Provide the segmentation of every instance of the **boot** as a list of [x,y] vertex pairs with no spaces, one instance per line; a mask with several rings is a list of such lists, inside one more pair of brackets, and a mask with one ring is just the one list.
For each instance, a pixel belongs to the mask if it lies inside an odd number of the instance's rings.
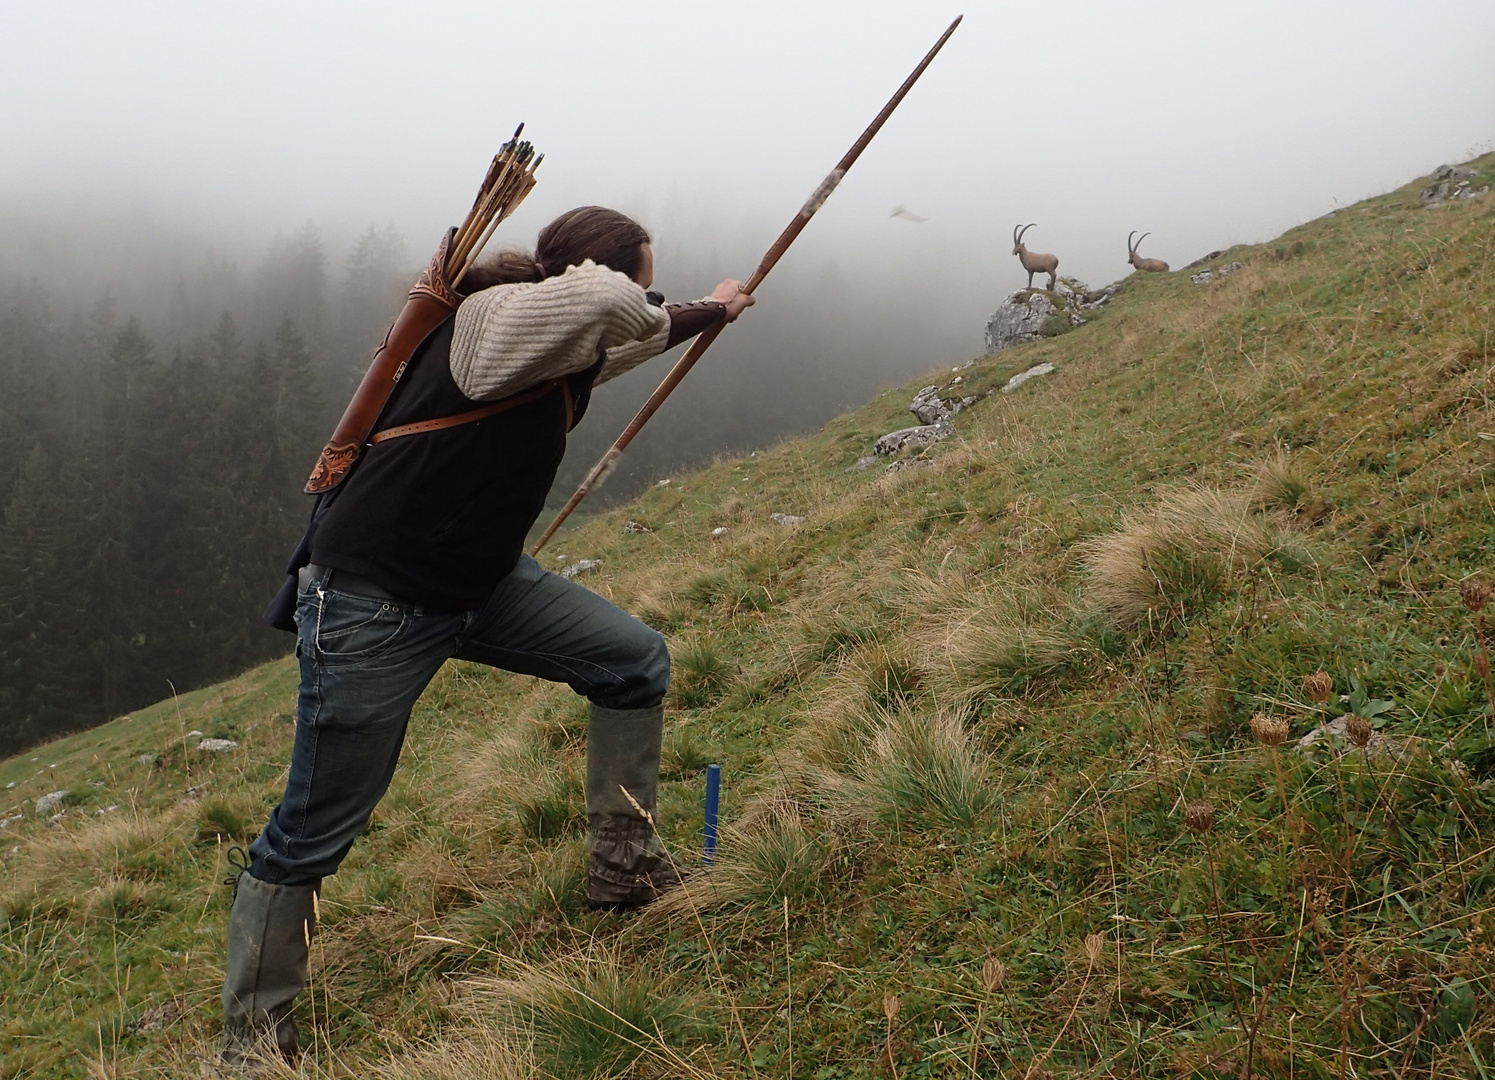
[[588,727],[586,795],[589,824],[587,901],[590,908],[601,910],[628,910],[651,902],[666,889],[679,884],[680,878],[657,836],[654,823],[662,741],[663,705],[647,709],[619,710],[591,704]]
[[289,1060],[298,1053],[298,1034],[291,1014],[292,1002],[307,982],[310,937],[315,931],[314,885],[295,886],[266,884],[246,872],[239,875],[230,914],[226,974],[223,990],[224,1038],[219,1058],[223,1064],[242,1069],[275,1052]]

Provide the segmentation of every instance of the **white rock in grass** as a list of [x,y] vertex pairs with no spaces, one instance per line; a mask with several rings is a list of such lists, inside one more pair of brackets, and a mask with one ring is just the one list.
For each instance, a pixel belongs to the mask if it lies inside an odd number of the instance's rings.
[[69,793],[65,790],[60,790],[43,795],[37,798],[34,805],[35,811],[38,816],[44,816],[48,815],[63,802]]
[[143,753],[134,759],[137,763],[148,766],[154,765],[158,759],[156,754],[150,753]]
[[23,820],[23,815],[15,815],[0,819],[0,830],[7,829],[10,825]]
[[209,753],[223,753],[238,749],[240,745],[237,741],[219,738],[208,738],[202,740],[198,745],[197,750]]
[[731,533],[731,529],[727,527],[719,527],[712,530],[710,534],[711,538],[721,538],[726,536]]
[[777,512],[770,515],[772,520],[778,524],[785,527],[794,527],[803,523],[805,519],[803,516],[786,514]]
[[643,534],[652,533],[653,530],[638,522],[630,519],[624,524],[623,531],[624,534]]
[[200,737],[204,734],[201,730],[193,729],[186,734],[187,738]]
[[1001,389],[1001,393],[1008,393],[1035,377],[1048,374],[1053,372],[1057,369],[1053,363],[1043,362],[1011,377]]
[[600,560],[586,559],[580,559],[560,571],[562,577],[571,579],[583,574],[591,572],[599,568],[601,564]]
[[938,423],[894,431],[880,437],[874,445],[874,454],[886,456],[899,453],[907,449],[920,449],[944,440],[954,433],[954,428],[947,420]]

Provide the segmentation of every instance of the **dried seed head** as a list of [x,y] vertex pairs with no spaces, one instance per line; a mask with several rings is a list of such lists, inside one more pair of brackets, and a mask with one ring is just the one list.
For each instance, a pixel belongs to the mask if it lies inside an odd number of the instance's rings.
[[1283,745],[1289,737],[1290,725],[1286,719],[1269,716],[1263,713],[1256,713],[1251,718],[1250,725],[1252,732],[1260,742],[1269,747],[1277,747]]
[[1472,612],[1480,612],[1490,601],[1495,594],[1495,590],[1488,583],[1478,580],[1470,580],[1460,586],[1460,597],[1465,606]]
[[1434,663],[1433,671],[1435,678],[1442,679],[1446,672],[1446,664],[1441,660]]
[[1328,700],[1333,691],[1333,679],[1326,672],[1321,669],[1306,677],[1303,684],[1304,691],[1312,701],[1321,704]]
[[1089,962],[1094,964],[1098,959],[1104,945],[1105,939],[1104,935],[1098,931],[1085,936],[1084,943]]
[[901,1004],[901,1000],[899,996],[893,993],[889,992],[885,994],[882,1005],[884,1014],[889,1022],[895,1020],[900,1010]]
[[1368,719],[1356,714],[1349,714],[1345,720],[1345,729],[1348,740],[1357,747],[1363,748],[1367,746],[1371,740],[1374,730],[1372,722]]
[[1187,804],[1184,817],[1186,828],[1197,834],[1202,834],[1211,830],[1215,822],[1215,810],[1210,802],[1201,800]]
[[1487,656],[1482,652],[1475,655],[1473,659],[1473,666],[1477,674],[1483,679],[1489,677],[1490,673],[1490,665]]
[[1005,964],[992,955],[985,962],[982,969],[982,979],[985,989],[989,992],[994,992],[1001,988],[1007,977],[1008,971]]

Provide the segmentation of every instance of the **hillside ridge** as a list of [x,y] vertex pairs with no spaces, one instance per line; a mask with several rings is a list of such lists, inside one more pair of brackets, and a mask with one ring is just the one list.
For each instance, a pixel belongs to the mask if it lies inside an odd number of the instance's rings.
[[[1488,196],[1423,202],[1424,180],[1216,257],[1241,268],[1196,285],[1187,271],[1130,277],[1082,324],[887,392],[808,437],[674,479],[558,535],[541,560],[551,570],[594,561],[581,580],[667,634],[674,661],[658,829],[682,865],[698,865],[705,764],[724,766],[724,838],[714,867],[638,917],[584,910],[583,705],[564,688],[453,661],[418,703],[396,782],[323,898],[304,1025],[317,1035],[293,1075],[410,1077],[725,1077],[1480,1076],[1495,1070],[1495,705],[1484,623],[1494,577],[1495,205]],[[297,676],[289,658],[0,762],[1,1077],[193,1076],[214,1039],[232,846],[253,838],[285,779]],[[916,396],[948,434],[875,455],[880,437],[908,427]],[[1469,162],[1471,191],[1495,177],[1495,154]],[[1054,370],[1000,393],[1012,377],[1046,363]]]

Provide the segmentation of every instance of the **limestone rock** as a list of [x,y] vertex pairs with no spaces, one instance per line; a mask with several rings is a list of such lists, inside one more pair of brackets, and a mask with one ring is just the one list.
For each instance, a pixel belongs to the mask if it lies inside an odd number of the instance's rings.
[[990,316],[984,329],[987,355],[995,355],[1022,344],[1038,339],[1046,322],[1058,309],[1046,291],[1023,289],[1011,294]]
[[23,820],[23,815],[14,815],[3,818],[0,818],[0,832],[6,829],[11,825]]
[[1051,373],[1057,370],[1054,364],[1045,361],[1011,377],[1001,389],[1001,393],[1008,393],[1032,378]]
[[67,790],[60,790],[40,796],[36,800],[34,806],[35,811],[38,816],[46,816],[61,805],[69,793]]
[[1114,283],[1101,290],[1092,291],[1084,282],[1072,277],[1059,277],[1052,291],[1040,289],[1021,289],[1010,295],[988,319],[985,332],[987,355],[995,355],[1013,347],[1043,337],[1051,317],[1059,316],[1075,327],[1086,322],[1085,312],[1101,308],[1121,289],[1120,283]]
[[653,532],[653,530],[632,519],[625,522],[622,533],[631,535],[638,534],[648,534]]
[[720,539],[730,534],[731,530],[729,527],[717,527],[711,531],[710,536],[713,538]]
[[931,460],[924,458],[907,458],[893,461],[885,470],[889,473],[898,473],[904,471],[926,468],[934,465]]
[[599,568],[601,564],[599,560],[587,559],[581,559],[563,568],[560,572],[561,576],[568,579],[574,578],[580,575],[594,571]]
[[[928,425],[950,420],[955,415],[978,400],[973,396],[942,398],[939,386],[929,385],[920,390],[910,405],[910,411],[920,420],[921,424]],[[964,379],[957,378],[952,384],[952,389]]]
[[1217,259],[1224,254],[1224,250],[1215,250],[1196,260],[1188,264],[1184,269],[1194,269],[1204,265]]
[[197,750],[207,753],[223,753],[238,749],[240,744],[234,740],[219,738],[207,738],[198,743]]
[[864,471],[879,461],[877,455],[865,455],[858,458],[858,460],[850,467],[845,471]]
[[777,512],[770,515],[771,519],[781,526],[788,527],[794,527],[803,523],[805,519],[803,516],[786,514],[781,512]]
[[933,445],[947,438],[955,432],[949,421],[942,421],[938,423],[902,429],[881,436],[874,445],[875,454],[885,456],[893,455],[909,449],[919,449]]
[[1472,179],[1478,176],[1478,171],[1467,167],[1443,165],[1431,176],[1435,182],[1422,190],[1418,196],[1424,208],[1436,208],[1451,200],[1462,200],[1480,197],[1489,192],[1489,184],[1477,189],[1472,187]]
[[1212,268],[1207,268],[1197,274],[1191,275],[1190,280],[1196,285],[1206,285],[1217,279],[1222,279],[1229,276],[1243,267],[1243,262],[1235,261],[1220,267]]

